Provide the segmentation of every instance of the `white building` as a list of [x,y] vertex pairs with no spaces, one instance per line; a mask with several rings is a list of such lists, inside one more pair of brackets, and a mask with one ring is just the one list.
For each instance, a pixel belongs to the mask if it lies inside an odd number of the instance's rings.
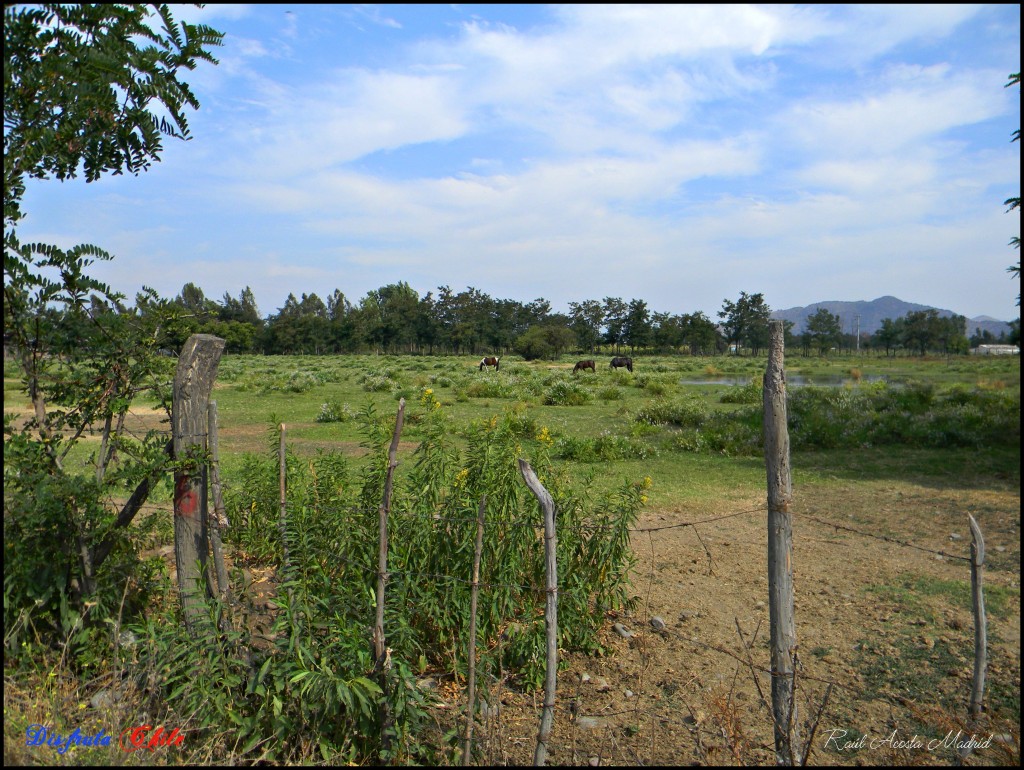
[[978,355],[1020,355],[1020,347],[1013,345],[984,344],[970,350],[971,354]]

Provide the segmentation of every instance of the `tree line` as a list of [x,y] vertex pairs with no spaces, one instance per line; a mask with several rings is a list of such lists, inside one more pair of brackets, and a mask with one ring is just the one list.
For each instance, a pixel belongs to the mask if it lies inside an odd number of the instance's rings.
[[[725,299],[715,321],[700,311],[681,313],[652,311],[644,300],[608,297],[569,303],[569,313],[553,312],[550,302],[542,297],[526,303],[493,297],[473,287],[457,292],[444,285],[421,296],[404,281],[374,289],[354,304],[337,288],[324,299],[315,294],[290,295],[276,313],[263,317],[248,286],[236,298],[227,293],[219,301],[207,298],[201,287],[188,282],[174,299],[155,303],[151,296],[138,295],[136,312],[162,314],[166,348],[176,352],[192,333],[211,333],[226,339],[228,353],[257,353],[270,355],[363,353],[447,355],[518,354],[527,359],[556,359],[564,353],[644,353],[700,355],[759,354],[766,348],[771,311],[762,294],[742,292],[737,300]],[[1015,341],[1019,326],[1009,338],[984,333],[966,337],[967,319],[962,316],[941,317],[935,309],[913,311],[900,318],[883,320],[882,327],[872,335],[843,333],[840,316],[822,308],[807,319],[804,330],[795,333],[793,322],[785,322],[787,348],[808,355],[826,355],[839,351],[868,350],[895,356],[896,352],[960,354],[981,343]],[[127,311],[98,302],[93,307],[94,315]]]

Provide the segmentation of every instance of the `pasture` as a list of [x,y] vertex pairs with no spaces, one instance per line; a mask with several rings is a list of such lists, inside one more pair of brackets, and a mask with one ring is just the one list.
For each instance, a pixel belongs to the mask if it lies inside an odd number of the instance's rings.
[[[400,397],[407,402],[396,484],[409,482],[416,470],[414,450],[428,435],[432,410],[447,415],[454,444],[468,447],[476,429],[497,417],[514,425],[523,456],[545,455],[582,494],[596,498],[643,479],[643,504],[632,530],[631,606],[608,610],[598,633],[600,654],[566,654],[548,762],[560,764],[773,764],[771,723],[758,688],[768,693],[768,679],[752,669],[766,665],[768,625],[765,541],[765,470],[758,443],[762,358],[636,357],[633,372],[609,367],[610,356],[596,358],[596,371],[572,371],[577,358],[535,363],[504,356],[497,372],[472,357],[223,357],[213,391],[219,410],[222,475],[229,490],[244,487],[253,457],[269,456],[275,424],[286,423],[288,450],[300,459],[337,453],[356,474],[372,459],[366,440],[368,425],[390,431]],[[1019,759],[1020,639],[1020,529],[1019,361],[1014,359],[804,358],[787,357],[791,403],[796,620],[803,679],[797,685],[801,720],[820,715],[811,764],[949,764],[951,748],[902,748],[900,740],[938,741],[960,729],[993,740],[966,763],[993,764]],[[513,679],[489,683],[486,696],[493,705],[476,732],[480,760],[503,764],[531,762],[540,694]],[[973,642],[968,569],[968,512],[977,519],[986,537],[990,658],[984,722],[967,724]],[[424,666],[434,722],[420,740],[431,743],[434,761],[452,761],[450,731],[461,727],[465,683],[447,671]],[[5,377],[5,412],[28,412],[28,404]],[[139,408],[135,430],[160,427],[161,414]],[[170,484],[160,487],[153,503],[169,506]],[[237,566],[246,558],[241,547],[233,555]]]

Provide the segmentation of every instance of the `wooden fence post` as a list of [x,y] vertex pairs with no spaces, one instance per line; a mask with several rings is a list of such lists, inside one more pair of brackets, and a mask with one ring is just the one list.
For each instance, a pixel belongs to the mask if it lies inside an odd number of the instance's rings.
[[542,766],[546,763],[547,745],[552,727],[556,692],[558,659],[557,584],[555,509],[552,497],[541,483],[527,461],[519,459],[518,463],[525,482],[540,504],[544,515],[546,576],[546,605],[545,614],[546,636],[546,668],[544,701],[537,743],[534,756],[534,766]]
[[987,623],[984,604],[982,583],[985,555],[984,540],[979,526],[973,516],[968,514],[970,528],[972,533],[971,560],[972,601],[975,627],[975,657],[972,690],[969,709],[972,716],[980,716],[982,708],[987,664]]
[[483,494],[479,504],[472,576],[469,638],[468,651],[468,692],[467,721],[465,736],[465,747],[462,763],[464,767],[470,764],[475,705],[477,610],[478,604],[480,563],[481,559],[487,496]]
[[226,341],[213,335],[195,334],[187,340],[179,357],[173,389],[172,415],[173,455],[177,464],[174,474],[174,511],[176,563],[181,603],[187,627],[194,633],[196,621],[204,614],[202,587],[206,570],[208,544],[204,518],[206,502],[206,467],[200,457],[206,449],[208,415],[207,406],[221,355]]
[[797,706],[795,700],[796,642],[793,589],[792,526],[790,507],[792,492],[784,362],[784,328],[781,320],[770,321],[770,335],[768,365],[764,377],[763,403],[764,407],[763,425],[768,494],[768,567],[773,716],[777,765],[797,765],[798,727]]

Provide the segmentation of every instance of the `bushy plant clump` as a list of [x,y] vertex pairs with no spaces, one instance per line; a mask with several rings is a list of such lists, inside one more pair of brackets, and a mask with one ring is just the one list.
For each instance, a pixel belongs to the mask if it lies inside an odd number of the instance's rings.
[[721,397],[721,403],[742,404],[761,404],[763,401],[763,383],[761,378],[757,377],[753,377],[747,385],[730,387]]
[[699,427],[708,419],[708,408],[704,402],[694,397],[673,400],[659,399],[646,403],[636,412],[635,419],[639,422],[655,425],[674,425],[682,427]]
[[555,445],[555,453],[561,458],[578,462],[594,463],[628,459],[644,459],[656,455],[657,451],[652,445],[638,438],[630,436],[618,435],[605,431],[595,437],[581,437],[567,436],[558,440]]
[[562,379],[558,379],[543,392],[542,401],[545,405],[560,406],[576,406],[585,404],[592,400],[592,394],[590,390],[575,382]]
[[[275,566],[281,579],[270,648],[252,645],[245,630],[193,644],[169,622],[138,629],[148,640],[145,649],[180,651],[165,674],[172,706],[205,727],[232,725],[227,743],[278,761],[307,759],[311,746],[326,760],[412,762],[437,762],[423,753],[418,738],[425,726],[425,703],[414,674],[433,664],[462,677],[467,671],[467,629],[477,511],[483,500],[486,512],[478,625],[481,676],[511,671],[523,686],[536,687],[543,683],[545,651],[543,609],[546,599],[541,509],[521,478],[517,461],[526,455],[556,503],[558,528],[560,648],[590,652],[601,651],[598,633],[606,610],[629,606],[628,575],[634,561],[628,535],[645,500],[651,480],[623,484],[612,494],[596,502],[576,492],[547,458],[555,439],[521,406],[457,432],[430,387],[421,389],[420,444],[409,472],[395,479],[389,521],[388,578],[384,622],[391,663],[384,682],[374,670],[371,634],[377,573],[378,513],[382,500],[393,421],[382,420],[370,405],[359,415],[371,461],[356,479],[341,455],[321,454],[303,460],[287,453],[287,563],[278,523],[278,457],[249,454],[229,493],[230,536],[253,565]],[[380,712],[386,702],[392,721],[387,741],[380,741]],[[456,446],[456,432],[465,441],[465,450]]]
[[[879,445],[905,444],[923,447],[976,447],[1020,444],[1020,396],[1005,390],[959,387],[942,394],[931,384],[911,382],[901,386],[880,382],[856,387],[804,387],[788,389],[787,397],[789,431],[792,450],[851,448]],[[668,440],[671,447],[681,451],[710,451],[733,455],[755,455],[761,452],[762,388],[755,380],[748,385],[733,388],[721,401],[749,405],[735,411],[703,413],[695,401],[690,409],[685,402],[653,401],[636,412],[636,419],[645,423],[677,426],[683,429]]]
[[321,403],[321,408],[316,418],[317,422],[324,423],[347,422],[353,419],[356,415],[354,409],[346,403],[341,403],[336,401]]

